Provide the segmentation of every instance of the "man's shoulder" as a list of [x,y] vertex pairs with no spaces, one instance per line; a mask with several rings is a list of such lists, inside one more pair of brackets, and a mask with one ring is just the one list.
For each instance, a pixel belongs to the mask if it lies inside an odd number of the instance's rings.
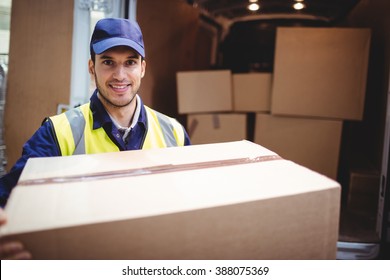
[[90,110],[89,106],[90,106],[89,102],[72,108],[59,114],[51,116],[52,117],[47,118],[47,120],[51,120],[52,123],[54,123],[66,121],[72,121],[73,123],[78,120],[83,121],[85,120],[84,114],[88,114],[89,110]]
[[146,110],[147,111],[152,112],[159,115],[159,116],[163,116],[169,118],[174,119],[174,118],[166,114],[161,112],[146,105],[143,105]]

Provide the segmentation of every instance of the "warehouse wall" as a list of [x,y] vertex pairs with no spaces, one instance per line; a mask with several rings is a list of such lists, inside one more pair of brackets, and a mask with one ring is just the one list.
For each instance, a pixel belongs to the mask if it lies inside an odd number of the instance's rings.
[[33,1],[27,0],[13,0],[12,4],[9,67],[5,113],[5,142],[7,150],[8,164],[7,169],[9,170],[20,156],[24,142],[30,138],[34,132],[40,125],[44,117],[56,114],[57,103],[69,103],[72,40],[73,18],[73,0],[37,0]]

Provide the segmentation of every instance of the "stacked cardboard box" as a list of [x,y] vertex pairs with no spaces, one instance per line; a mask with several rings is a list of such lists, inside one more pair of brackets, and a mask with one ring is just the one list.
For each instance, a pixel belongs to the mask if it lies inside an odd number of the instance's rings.
[[249,73],[247,74],[232,74],[233,84],[233,108],[235,112],[270,112],[270,104],[272,85],[272,73]]
[[376,217],[378,206],[379,189],[378,187],[380,184],[380,175],[375,172],[370,172],[366,170],[351,170],[350,174],[349,183],[347,203],[347,209],[352,212],[364,215],[371,217]]
[[[282,156],[335,179],[337,175],[343,120],[359,121],[363,118],[370,39],[370,30],[353,28],[334,28],[285,27],[277,29],[274,68],[274,73],[258,73],[232,74],[230,78],[225,74],[224,80],[212,78],[208,82],[187,83],[187,88],[178,87],[179,98],[196,98],[203,89],[199,87],[208,84],[209,94],[196,101],[196,106],[187,106],[184,111],[179,101],[179,113],[198,113],[201,106],[205,112],[212,102],[217,110],[208,113],[228,110],[228,106],[224,106],[225,98],[230,98],[230,114],[256,113],[256,119],[253,133],[255,142],[271,148]],[[216,127],[210,124],[214,119],[210,116],[201,135],[195,135],[195,145],[202,138],[204,143],[210,141],[208,134]],[[207,98],[218,92],[222,82],[225,86],[231,83],[231,89],[226,88],[223,99]],[[178,73],[178,84],[183,85],[182,74]],[[190,116],[188,126],[191,127],[194,117]],[[197,127],[201,128],[201,121]],[[213,138],[213,142],[220,138]]]
[[182,72],[177,73],[178,110],[180,114],[197,113],[220,112],[228,112],[232,110],[232,99],[231,76],[231,70],[219,70],[217,71],[204,71]]
[[211,143],[226,142],[246,139],[246,114],[221,114],[215,113],[213,114],[190,114],[187,119],[187,124],[188,134],[191,135],[191,142],[195,144],[204,144]]
[[319,117],[346,120],[362,120],[364,108],[370,41],[370,29],[342,28],[294,28],[277,28],[277,34],[274,67],[274,79],[271,110],[273,114],[309,117]]
[[255,141],[272,150],[277,150],[280,155],[288,159],[292,160],[319,172],[331,178],[336,178],[339,155],[341,134],[342,134],[342,122],[335,120],[304,118],[298,118],[274,116],[269,114],[262,114],[258,113],[256,119]]
[[0,230],[2,240],[21,240],[36,259],[294,259],[335,259],[338,235],[340,190],[338,183],[306,168],[281,158],[272,151],[248,141],[225,143],[88,155],[79,155],[68,157],[33,158],[28,161],[17,186],[12,192],[5,210],[10,220]]
[[255,142],[268,146],[283,156],[309,167],[330,177],[336,179],[337,175],[343,120],[361,120],[363,116],[370,41],[370,31],[366,29],[344,28],[295,28],[278,28],[277,32],[271,101],[271,116],[265,117],[258,114],[255,132]]
[[187,129],[191,139],[192,144],[199,144],[225,142],[246,139],[246,114],[233,113],[233,100],[232,75],[230,70],[215,70],[211,71],[177,72],[178,112],[188,115],[187,122]]

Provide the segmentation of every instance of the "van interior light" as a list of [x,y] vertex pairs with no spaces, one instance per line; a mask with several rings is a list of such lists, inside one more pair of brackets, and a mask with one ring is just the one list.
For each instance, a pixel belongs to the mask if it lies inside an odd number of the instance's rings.
[[305,6],[303,3],[298,2],[294,4],[293,7],[295,10],[300,10],[306,7]]
[[251,11],[255,11],[259,10],[260,6],[256,3],[251,3],[253,4],[248,5],[248,9]]

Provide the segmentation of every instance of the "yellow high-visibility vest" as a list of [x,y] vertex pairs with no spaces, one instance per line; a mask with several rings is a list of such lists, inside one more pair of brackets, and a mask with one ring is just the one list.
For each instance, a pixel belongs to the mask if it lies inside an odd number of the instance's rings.
[[[112,141],[103,128],[93,129],[93,117],[90,108],[90,103],[85,104],[58,115],[49,118],[53,124],[58,143],[62,156],[81,154],[89,154],[120,151],[117,145]],[[176,146],[184,146],[185,136],[183,127],[174,119],[160,113],[144,105],[146,110],[148,127],[144,141],[141,149],[162,148]]]

